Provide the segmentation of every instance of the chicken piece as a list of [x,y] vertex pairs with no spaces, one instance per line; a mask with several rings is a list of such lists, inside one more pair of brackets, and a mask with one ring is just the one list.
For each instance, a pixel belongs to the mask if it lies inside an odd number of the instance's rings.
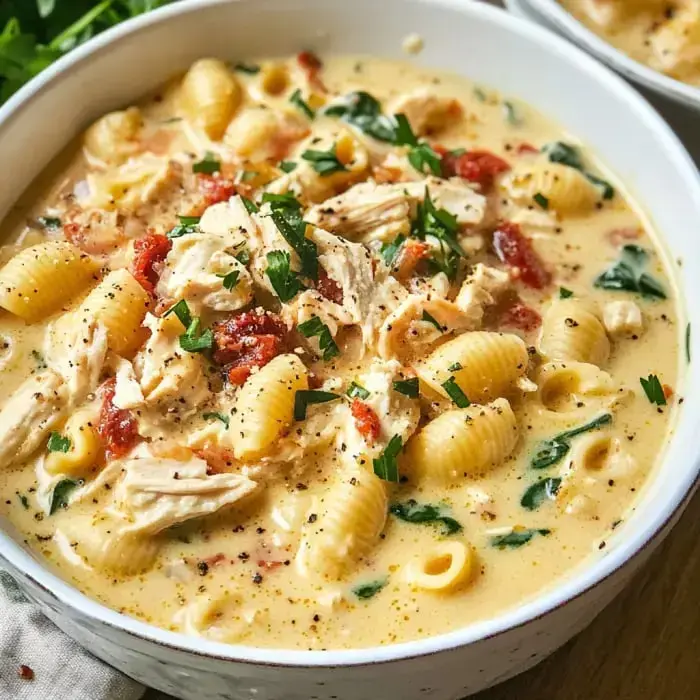
[[0,466],[7,467],[26,459],[42,445],[50,431],[63,419],[69,400],[69,390],[62,376],[53,370],[47,370],[26,380],[12,396],[0,412]]
[[469,276],[465,279],[455,300],[455,304],[470,318],[473,331],[481,327],[485,307],[496,304],[499,298],[511,285],[510,277],[508,273],[493,267],[478,263],[474,267]]
[[252,278],[245,266],[235,258],[236,249],[230,245],[231,236],[224,236],[206,233],[192,233],[174,240],[172,248],[165,261],[165,265],[157,287],[157,292],[160,297],[176,300],[184,299],[190,304],[202,304],[206,307],[216,311],[235,311],[247,305],[253,298]]
[[112,403],[116,408],[126,410],[139,407],[145,403],[145,399],[131,362],[122,358],[117,358],[115,377],[114,395],[112,399]]
[[310,209],[305,217],[308,222],[334,233],[365,242],[373,240],[391,241],[399,234],[409,234],[411,219],[415,214],[418,203],[423,201],[427,190],[436,208],[443,208],[455,216],[459,225],[477,225],[483,220],[486,208],[486,199],[458,177],[447,180],[431,177],[417,182],[379,185],[369,182],[356,185],[343,194],[328,200]]
[[606,303],[603,310],[603,322],[606,330],[609,334],[618,336],[631,335],[639,336],[643,330],[643,318],[641,309],[635,302],[624,300],[622,301],[615,301]]
[[388,114],[405,114],[414,132],[418,136],[433,134],[445,129],[461,120],[463,116],[463,108],[456,99],[437,95],[429,89],[423,88],[397,98],[389,105]]
[[123,461],[121,465],[124,474],[114,491],[114,504],[117,514],[129,522],[124,530],[151,535],[182,522],[207,515],[234,504],[247,496],[257,489],[258,484],[245,476],[231,473],[208,475],[206,461],[192,456],[188,461],[148,456]]
[[190,415],[209,396],[209,387],[203,368],[202,360],[199,354],[187,352],[181,349],[178,337],[185,331],[179,320],[172,315],[161,319],[148,313],[143,325],[151,331],[151,335],[144,348],[135,358],[134,364],[145,402],[152,406],[167,407],[171,418],[176,415],[181,418]]
[[[410,294],[386,318],[379,330],[378,347],[379,356],[387,361],[396,358],[405,360],[414,355],[424,354],[428,348],[446,333],[465,330],[475,330],[472,318],[454,303],[445,299],[423,295]],[[430,321],[424,318],[425,311],[441,325],[439,329]]]
[[208,207],[201,216],[199,223],[199,228],[201,232],[226,238],[229,246],[238,248],[245,244],[251,245],[257,238],[257,224],[246,208],[244,203],[239,195],[235,195],[227,201],[214,204]]

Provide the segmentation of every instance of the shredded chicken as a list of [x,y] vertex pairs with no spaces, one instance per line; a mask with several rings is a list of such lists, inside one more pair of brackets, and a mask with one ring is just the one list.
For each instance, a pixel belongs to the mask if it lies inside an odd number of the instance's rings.
[[453,98],[444,97],[436,94],[428,88],[423,88],[399,97],[389,106],[389,114],[405,114],[414,132],[420,136],[436,133],[462,120],[463,112],[461,105]]
[[606,331],[612,335],[638,335],[642,333],[643,329],[643,318],[641,309],[635,302],[626,300],[616,301],[606,303],[603,310],[603,320]]
[[510,278],[507,272],[479,263],[474,266],[471,273],[464,281],[454,303],[471,319],[474,329],[478,329],[481,325],[485,308],[496,303],[501,295],[511,286]]

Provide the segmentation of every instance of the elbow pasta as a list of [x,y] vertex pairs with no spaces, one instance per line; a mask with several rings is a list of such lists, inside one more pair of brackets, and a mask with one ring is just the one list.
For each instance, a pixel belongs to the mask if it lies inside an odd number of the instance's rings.
[[16,255],[0,270],[0,306],[30,323],[42,320],[59,309],[87,287],[97,270],[97,265],[92,258],[68,242],[58,241],[48,241],[27,248]]
[[[589,149],[534,109],[488,88],[401,63],[365,57],[318,57],[305,50],[293,57],[203,59],[133,106],[122,105],[90,126],[35,205],[23,199],[6,225],[9,243],[0,252],[0,328],[0,523],[10,522],[27,544],[79,588],[125,614],[211,642],[288,649],[368,648],[441,634],[534,598],[610,542],[610,529],[631,512],[684,404],[678,338],[686,326],[674,297],[678,293],[635,202]],[[652,22],[659,9],[649,0],[642,13]]]
[[553,302],[544,315],[539,345],[540,352],[551,361],[565,362],[569,361],[586,363],[600,366],[606,363],[610,352],[610,344],[606,331],[597,314],[591,306],[579,300],[568,299]]
[[239,459],[250,459],[262,456],[274,442],[281,432],[291,424],[293,417],[295,392],[308,389],[308,371],[297,355],[285,354],[277,357],[246,381],[236,399],[236,411],[231,422],[231,438],[233,442],[235,456]]
[[406,567],[405,578],[412,587],[438,593],[453,593],[471,577],[474,564],[474,554],[472,548],[467,544],[457,541],[444,541],[436,543],[426,552],[415,557]]
[[144,336],[141,326],[151,303],[148,294],[127,269],[120,269],[111,272],[92,290],[75,313],[79,321],[99,321],[107,330],[109,348],[116,353],[121,355],[130,353],[143,342]]
[[382,480],[369,471],[367,458],[360,458],[358,463],[339,472],[336,480],[323,499],[323,507],[306,527],[298,555],[299,569],[306,574],[319,574],[331,578],[340,578],[345,570],[355,565],[357,559],[367,554],[376,543],[384,527],[388,509],[386,488]]
[[182,108],[188,120],[195,126],[201,129],[213,140],[220,140],[242,100],[241,87],[226,65],[220,60],[208,58],[197,61],[186,74],[181,84],[181,100]]
[[518,424],[507,399],[498,399],[492,403],[484,406],[474,405],[464,409],[446,411],[423,427],[409,442],[405,458],[406,468],[422,479],[430,479],[447,485],[467,476],[478,475],[503,463],[513,451],[518,439]]
[[416,372],[421,382],[421,389],[429,396],[439,395],[450,398],[443,384],[452,377],[470,401],[479,402],[488,401],[511,392],[517,380],[527,372],[529,359],[526,344],[517,335],[491,332],[467,332],[443,344],[415,367]]

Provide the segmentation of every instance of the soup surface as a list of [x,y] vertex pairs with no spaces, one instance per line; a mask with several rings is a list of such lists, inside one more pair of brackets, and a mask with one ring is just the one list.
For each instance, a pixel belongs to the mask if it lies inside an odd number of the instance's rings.
[[696,0],[567,0],[560,0],[562,4],[587,26],[634,59],[674,78],[695,85],[700,85],[700,2]]
[[30,191],[7,222],[0,283],[2,349],[0,383],[0,510],[34,549],[80,589],[120,611],[166,628],[231,643],[304,649],[347,648],[398,642],[446,632],[522,604],[593,556],[603,556],[612,531],[625,519],[668,437],[677,377],[679,334],[671,284],[640,210],[576,140],[529,107],[459,78],[384,60],[302,54],[295,58],[232,66],[205,58],[149,99],[99,119]]

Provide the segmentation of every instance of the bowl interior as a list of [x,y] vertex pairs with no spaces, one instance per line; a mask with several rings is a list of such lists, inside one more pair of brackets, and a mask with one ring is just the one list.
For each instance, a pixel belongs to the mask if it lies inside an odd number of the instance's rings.
[[[322,52],[384,55],[402,59],[401,42],[408,33],[419,32],[426,42],[423,54],[409,60],[461,74],[528,102],[591,146],[645,207],[663,236],[671,266],[680,260],[678,293],[689,299],[700,294],[700,239],[696,234],[696,222],[700,221],[700,186],[696,170],[681,145],[659,116],[624,82],[578,50],[548,32],[486,5],[454,0],[300,0],[197,0],[176,4],[105,33],[54,66],[0,109],[0,159],[12,165],[12,175],[0,190],[0,218],[54,155],[93,119],[108,110],[125,105],[204,54],[233,60],[265,55],[293,53],[307,47]],[[284,652],[230,646],[188,638],[124,617],[75,592],[24,550],[7,534],[0,533],[0,554],[82,612],[146,637],[186,649],[194,649],[224,657],[293,664],[361,663],[425,653],[468,643],[528,621],[588,588],[620,566],[650,538],[671,515],[693,484],[697,474],[697,451],[692,447],[700,428],[700,364],[691,364],[685,380],[686,402],[666,456],[664,474],[656,473],[632,516],[603,557],[534,600],[494,618],[443,636],[377,649],[334,652]],[[689,320],[699,329],[690,342],[700,358],[700,305],[688,308]]]

